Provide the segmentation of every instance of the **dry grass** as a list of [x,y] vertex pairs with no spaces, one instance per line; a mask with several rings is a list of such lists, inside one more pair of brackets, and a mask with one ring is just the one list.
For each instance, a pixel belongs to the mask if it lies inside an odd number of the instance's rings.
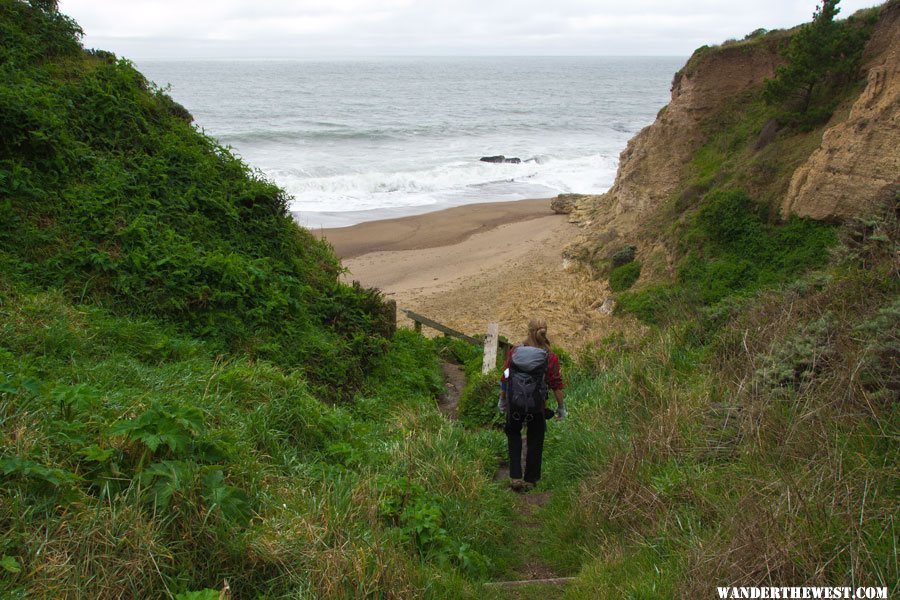
[[[885,547],[896,547],[897,534],[893,522],[897,507],[898,470],[896,396],[890,401],[883,393],[896,372],[896,336],[890,329],[869,333],[895,349],[871,357],[872,338],[861,335],[860,327],[884,312],[897,285],[897,254],[883,253],[876,259],[864,252],[854,254],[826,277],[816,276],[795,285],[793,291],[765,295],[733,324],[717,352],[716,372],[732,374],[731,385],[740,408],[734,442],[741,447],[751,470],[743,487],[747,491],[711,546],[699,549],[691,556],[688,582],[728,581],[731,585],[793,584],[824,585],[842,581],[860,585],[896,585],[897,564],[885,560]],[[873,386],[866,373],[873,370],[886,375]],[[702,591],[689,582],[682,590],[688,597]],[[773,378],[771,372],[789,374]]]
[[[571,597],[592,597],[586,589],[615,589],[620,596],[710,598],[714,585],[837,585],[888,586],[896,594],[898,583],[896,518],[900,485],[897,399],[900,347],[898,334],[900,270],[895,212],[844,231],[850,238],[824,272],[810,274],[783,288],[738,301],[728,309],[731,316],[710,333],[687,318],[645,337],[618,335],[584,352],[579,363],[593,380],[578,379],[570,393],[586,405],[557,451],[588,466],[568,497],[569,517],[549,519],[559,536],[582,546],[582,572]],[[624,430],[619,436],[607,436],[613,427]]]
[[[538,315],[548,320],[552,342],[573,353],[621,329],[624,323],[598,311],[600,304],[611,295],[604,281],[595,280],[583,272],[569,272],[563,266],[562,256],[539,248],[526,258],[524,265],[513,265],[502,271],[485,274],[441,295],[415,300],[409,308],[440,322],[471,335],[483,333],[488,322],[499,322],[501,335],[516,343],[523,338],[529,316]],[[636,324],[628,323],[627,327],[637,328]]]
[[611,526],[631,534],[644,532],[659,518],[664,506],[663,501],[653,489],[641,481],[640,473],[645,467],[646,454],[649,450],[644,444],[636,443],[631,449],[612,458],[604,470],[583,480],[579,486],[575,508],[577,520],[601,529]]

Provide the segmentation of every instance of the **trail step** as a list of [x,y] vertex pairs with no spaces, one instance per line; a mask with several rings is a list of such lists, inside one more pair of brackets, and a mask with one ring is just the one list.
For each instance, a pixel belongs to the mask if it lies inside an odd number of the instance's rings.
[[575,577],[560,577],[556,578],[511,581],[497,582],[488,582],[484,583],[484,587],[490,587],[511,588],[522,587],[530,585],[565,585],[575,580]]

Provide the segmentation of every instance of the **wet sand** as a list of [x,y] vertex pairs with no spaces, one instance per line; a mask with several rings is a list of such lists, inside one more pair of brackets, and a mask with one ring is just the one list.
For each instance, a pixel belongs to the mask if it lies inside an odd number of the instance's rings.
[[339,257],[346,259],[377,251],[417,250],[457,244],[480,232],[486,232],[502,225],[553,215],[549,198],[508,202],[501,202],[467,205],[419,215],[368,222],[348,227],[320,230],[335,248]]

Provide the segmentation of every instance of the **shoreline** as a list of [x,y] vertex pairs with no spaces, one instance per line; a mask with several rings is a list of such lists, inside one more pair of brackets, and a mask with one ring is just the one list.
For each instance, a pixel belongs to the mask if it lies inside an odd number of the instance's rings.
[[551,198],[479,203],[448,208],[421,214],[370,221],[346,227],[317,229],[310,231],[318,237],[327,239],[334,247],[339,258],[346,260],[377,252],[423,250],[462,243],[476,234],[490,231],[507,224],[517,223],[545,217],[559,217],[550,208]]
[[[529,317],[540,316],[548,319],[552,341],[574,350],[610,329],[610,318],[595,309],[609,294],[606,283],[567,270],[562,257],[563,248],[580,234],[580,228],[568,221],[568,216],[553,213],[549,199],[477,204],[406,217],[365,223],[344,228],[324,229],[315,233],[331,242],[348,272],[343,277],[345,282],[358,281],[365,287],[375,287],[397,302],[398,308],[412,310],[445,325],[473,336],[485,332],[488,323],[500,323],[500,333],[512,341],[520,339]],[[397,315],[404,326],[412,324],[402,313]]]

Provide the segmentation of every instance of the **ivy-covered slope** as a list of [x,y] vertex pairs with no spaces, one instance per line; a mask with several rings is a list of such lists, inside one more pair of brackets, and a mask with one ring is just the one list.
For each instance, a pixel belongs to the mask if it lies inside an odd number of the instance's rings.
[[341,268],[330,247],[296,225],[285,212],[286,195],[191,125],[191,116],[122,59],[81,48],[78,25],[58,12],[53,0],[0,0],[0,598],[219,598],[226,584],[233,598],[477,597],[477,580],[502,567],[510,500],[492,480],[500,438],[488,433],[473,436],[450,424],[436,409],[435,398],[442,388],[434,344],[414,332],[400,331],[389,337],[379,294],[339,283]]
[[70,300],[101,305],[123,315],[144,315],[170,322],[180,330],[214,342],[222,350],[237,350],[290,367],[299,366],[323,391],[354,387],[369,357],[381,351],[375,316],[381,303],[375,295],[338,283],[340,266],[329,246],[295,224],[287,213],[285,193],[216,142],[193,127],[189,113],[141,75],[129,62],[104,52],[86,52],[79,43],[80,27],[45,2],[0,1],[0,219],[0,273],[26,285],[62,289]]

